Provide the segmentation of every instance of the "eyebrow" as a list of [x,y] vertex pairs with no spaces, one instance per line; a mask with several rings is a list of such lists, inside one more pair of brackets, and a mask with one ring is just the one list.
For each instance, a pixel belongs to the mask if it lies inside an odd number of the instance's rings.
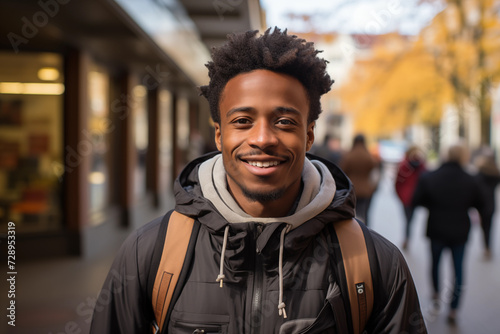
[[301,112],[295,108],[289,107],[288,107],[281,106],[276,108],[276,111],[281,114],[285,114],[289,113],[294,114],[300,116],[301,114]]
[[247,112],[252,111],[255,109],[251,107],[236,107],[231,109],[226,113],[226,117],[230,117],[233,114],[239,112]]
[[[280,106],[275,108],[275,112],[281,115],[289,113],[292,114],[299,116],[302,114],[297,109],[290,107]],[[233,114],[239,112],[250,112],[255,111],[255,109],[251,107],[237,107],[232,109],[231,109],[226,113],[226,117],[230,117]]]

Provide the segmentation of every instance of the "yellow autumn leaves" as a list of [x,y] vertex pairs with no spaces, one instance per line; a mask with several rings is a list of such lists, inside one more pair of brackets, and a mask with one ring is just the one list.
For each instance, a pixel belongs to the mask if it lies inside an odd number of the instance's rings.
[[479,110],[482,118],[489,118],[491,96],[489,88],[499,83],[500,74],[500,5],[491,0],[449,0],[446,8],[433,19],[427,27],[422,30],[418,36],[404,36],[394,33],[377,36],[372,46],[370,56],[356,61],[350,73],[348,82],[342,86],[338,93],[343,105],[342,109],[354,115],[355,130],[378,136],[387,136],[399,129],[403,129],[412,124],[438,125],[446,105],[452,105],[460,112],[465,104],[472,105]]

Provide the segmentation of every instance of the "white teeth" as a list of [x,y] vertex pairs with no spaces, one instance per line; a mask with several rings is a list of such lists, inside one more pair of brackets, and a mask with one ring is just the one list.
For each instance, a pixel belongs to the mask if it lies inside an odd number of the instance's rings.
[[261,168],[265,168],[275,166],[279,164],[279,162],[277,161],[267,161],[263,162],[259,161],[248,161],[249,164],[253,166]]

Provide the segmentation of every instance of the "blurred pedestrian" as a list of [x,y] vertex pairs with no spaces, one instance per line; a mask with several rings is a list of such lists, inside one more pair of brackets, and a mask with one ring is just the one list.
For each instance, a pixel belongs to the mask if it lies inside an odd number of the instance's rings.
[[477,158],[475,162],[478,171],[476,177],[477,181],[481,188],[485,200],[485,204],[482,211],[480,211],[481,223],[483,234],[485,251],[484,252],[484,256],[485,260],[490,260],[492,255],[491,248],[491,229],[496,202],[495,195],[497,185],[500,183],[500,171],[496,164],[494,154],[491,149],[485,149]]
[[443,250],[451,249],[455,275],[453,292],[448,319],[449,324],[456,324],[457,311],[464,283],[463,278],[463,266],[465,247],[469,234],[471,223],[468,212],[470,208],[476,208],[480,212],[485,204],[478,184],[474,177],[466,172],[463,167],[468,158],[466,148],[462,145],[457,144],[449,148],[447,161],[442,164],[437,170],[422,174],[418,182],[412,201],[413,206],[422,206],[427,208],[429,212],[426,233],[430,240],[431,247],[432,267],[431,272],[435,304],[439,305],[440,284],[439,279],[439,263]]
[[395,189],[398,197],[403,205],[406,223],[405,228],[405,238],[403,242],[402,249],[407,250],[410,234],[411,222],[413,214],[413,209],[411,202],[417,183],[419,176],[426,170],[424,153],[418,146],[412,145],[405,153],[404,159],[399,163],[395,183]]
[[342,152],[340,138],[327,134],[324,139],[322,144],[314,148],[311,153],[312,153],[333,163],[337,165],[341,162]]
[[356,197],[356,217],[363,221],[368,226],[368,214],[373,194],[378,186],[378,177],[374,177],[374,175],[380,175],[379,170],[379,163],[368,150],[365,137],[362,133],[355,136],[351,150],[345,153],[341,159],[340,166],[350,179],[353,184]]

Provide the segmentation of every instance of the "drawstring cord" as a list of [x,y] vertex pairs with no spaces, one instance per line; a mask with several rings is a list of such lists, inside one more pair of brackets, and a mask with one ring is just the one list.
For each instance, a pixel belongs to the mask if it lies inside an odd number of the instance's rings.
[[[286,320],[287,316],[285,308],[285,304],[283,301],[283,262],[284,240],[285,235],[290,229],[292,225],[287,225],[281,232],[280,238],[279,261],[279,300],[278,305],[279,315],[284,317]],[[220,282],[220,287],[223,288],[223,280],[226,276],[223,274],[225,251],[226,251],[228,235],[229,225],[227,225],[224,232],[224,236],[222,248],[221,253],[220,268],[220,272],[215,282]]]
[[222,289],[223,285],[223,280],[225,277],[225,275],[223,273],[224,261],[225,253],[227,245],[228,233],[229,229],[229,225],[228,224],[225,228],[224,235],[223,243],[221,252],[220,267],[220,272],[216,280],[216,282],[220,282],[220,286]]
[[283,301],[283,259],[284,241],[284,237],[286,233],[290,230],[291,225],[287,225],[281,232],[280,239],[279,261],[279,300],[278,304],[279,316],[284,315],[282,316],[286,319],[287,317],[285,309],[285,304]]

